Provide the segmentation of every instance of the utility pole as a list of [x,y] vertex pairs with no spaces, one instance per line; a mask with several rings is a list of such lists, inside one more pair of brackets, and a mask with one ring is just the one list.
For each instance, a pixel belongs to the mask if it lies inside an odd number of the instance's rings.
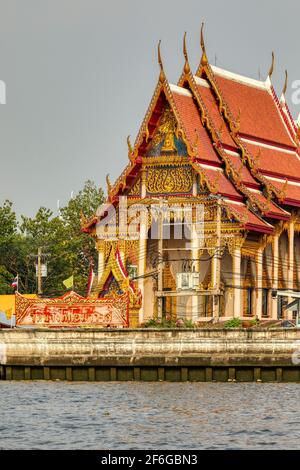
[[38,273],[37,271],[38,279],[38,294],[39,296],[42,295],[42,279],[41,264],[42,248],[40,247],[38,247],[38,254],[37,259]]
[[42,294],[42,258],[46,258],[51,254],[47,253],[43,253],[42,251],[42,247],[38,247],[38,251],[37,255],[35,254],[31,254],[30,257],[35,259],[36,261],[36,266],[37,286],[37,292],[40,297]]

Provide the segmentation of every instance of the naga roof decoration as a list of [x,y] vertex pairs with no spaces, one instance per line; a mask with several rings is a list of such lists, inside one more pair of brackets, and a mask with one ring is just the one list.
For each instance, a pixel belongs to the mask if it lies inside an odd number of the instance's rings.
[[[159,43],[158,50],[159,78],[147,111],[133,146],[127,137],[129,163],[113,185],[108,181],[108,200],[117,206],[120,195],[128,194],[133,198],[141,198],[140,190],[143,179],[143,165],[153,165],[148,174],[160,171],[154,167],[159,162],[159,158],[163,159],[162,171],[177,174],[174,168],[189,165],[198,177],[200,192],[206,191],[220,196],[229,215],[239,220],[245,229],[271,233],[273,229],[272,220],[277,219],[284,221],[290,218],[290,206],[300,207],[300,121],[294,122],[285,99],[287,83],[287,72],[282,95],[279,101],[271,81],[274,68],[274,52],[266,81],[256,80],[233,73],[209,64],[205,46],[202,23],[201,38],[202,57],[195,75],[191,71],[187,50],[185,32],[183,40],[184,67],[177,85],[169,83],[164,70]],[[83,223],[85,231],[90,231],[98,218]],[[185,197],[192,197],[187,191]]]

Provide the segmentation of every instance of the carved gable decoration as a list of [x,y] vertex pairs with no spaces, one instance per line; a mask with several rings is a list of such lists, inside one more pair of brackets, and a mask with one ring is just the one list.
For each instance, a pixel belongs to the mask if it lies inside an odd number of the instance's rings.
[[139,196],[140,194],[141,179],[139,177],[131,188],[128,193],[128,196]]
[[180,194],[189,193],[192,191],[193,181],[193,174],[191,166],[177,166],[173,167],[161,166],[159,167],[152,167],[147,170],[146,189],[148,194],[164,194],[173,193]]
[[185,144],[179,136],[178,131],[178,126],[174,115],[172,111],[168,105],[164,111],[161,118],[157,129],[147,151],[146,156],[151,157],[156,157],[162,155],[166,156],[169,155],[183,156],[187,156],[187,149]]

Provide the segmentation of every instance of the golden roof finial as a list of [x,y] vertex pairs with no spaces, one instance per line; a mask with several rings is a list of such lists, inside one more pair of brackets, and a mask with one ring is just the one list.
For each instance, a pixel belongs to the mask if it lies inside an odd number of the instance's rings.
[[282,91],[282,95],[286,95],[285,94],[287,90],[288,78],[288,73],[286,69],[285,72],[285,79],[284,86]]
[[128,135],[127,138],[128,154],[129,159],[132,161],[133,157],[133,150],[130,140],[130,135]]
[[204,23],[203,21],[201,26],[200,43],[202,51],[201,64],[203,66],[204,66],[208,64],[208,60],[207,58],[205,45],[204,38],[203,29],[204,31]]
[[183,51],[185,59],[184,72],[186,74],[188,74],[190,72],[190,68],[189,64],[187,51],[186,44],[186,33],[187,35],[186,31],[184,34],[183,43]]
[[162,84],[165,80],[165,75],[162,61],[161,56],[160,46],[161,44],[161,40],[159,40],[158,45],[158,61],[160,68],[160,72],[159,79]]
[[270,68],[268,74],[268,75],[270,79],[273,73],[274,69],[275,58],[273,50],[272,53],[272,60]]
[[128,134],[127,139],[128,153],[131,154],[132,154],[133,150],[130,140],[130,134],[129,136]]

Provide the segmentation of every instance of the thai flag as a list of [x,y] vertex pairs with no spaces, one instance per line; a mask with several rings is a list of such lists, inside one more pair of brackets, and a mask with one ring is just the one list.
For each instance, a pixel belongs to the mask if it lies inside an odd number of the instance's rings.
[[18,283],[19,279],[18,278],[18,274],[14,279],[11,284],[11,287],[17,290],[18,290]]

